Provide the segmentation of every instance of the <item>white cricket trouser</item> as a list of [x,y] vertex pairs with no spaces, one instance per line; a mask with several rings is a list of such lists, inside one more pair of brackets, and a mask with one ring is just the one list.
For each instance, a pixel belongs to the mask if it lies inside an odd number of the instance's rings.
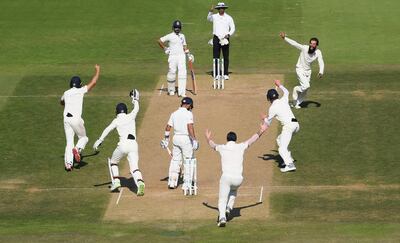
[[168,92],[175,92],[175,88],[176,72],[178,73],[178,95],[180,96],[184,96],[186,92],[186,81],[187,77],[186,62],[186,57],[183,53],[183,55],[170,55],[168,59],[169,66],[169,70],[167,76],[168,88]]
[[232,176],[223,174],[220,179],[219,192],[218,208],[219,212],[219,219],[227,216],[226,215],[225,213],[227,208],[233,209],[234,204],[236,196],[237,196],[237,191],[241,184],[242,184],[243,178],[242,176]]
[[127,156],[129,164],[129,169],[133,178],[134,182],[135,180],[136,185],[138,185],[138,181],[143,181],[142,173],[140,172],[138,164],[139,160],[139,152],[138,154],[139,149],[136,140],[128,139],[124,139],[119,142],[117,147],[114,151],[111,157],[111,166],[112,176],[115,177],[119,177],[119,173],[118,166],[119,162],[123,157]]
[[296,105],[300,105],[304,100],[306,96],[307,92],[307,91],[310,87],[311,70],[309,70],[307,71],[300,68],[296,68],[297,78],[299,82],[300,85],[294,87],[292,95],[293,95],[293,99],[296,101]]
[[111,164],[112,176],[115,177],[119,177],[119,172],[118,165],[120,161],[123,157],[127,156],[128,161],[130,170],[130,172],[134,180],[136,185],[138,185],[138,181],[142,181],[143,182],[142,174],[139,169],[138,166],[139,157],[138,154],[138,145],[136,141],[137,140],[125,139],[124,139],[119,142],[117,147],[114,151],[111,158]]
[[276,140],[279,147],[278,151],[283,160],[286,166],[287,164],[293,163],[293,159],[291,155],[291,153],[288,149],[289,144],[291,140],[293,134],[299,131],[300,127],[298,122],[291,122],[288,124],[283,126],[281,134],[278,136]]
[[176,187],[178,183],[180,168],[181,168],[183,159],[191,159],[193,156],[193,147],[190,139],[188,135],[174,135],[173,140],[173,149],[172,154],[173,154],[172,158],[170,162],[169,173],[169,178],[168,185],[172,187]]
[[[76,148],[77,147],[79,151],[84,149],[89,140],[87,136],[86,135],[86,131],[84,125],[84,120],[80,117],[64,117],[64,127],[66,138],[66,145],[64,159],[66,164],[72,165],[73,163],[73,155],[72,150],[75,146]],[[78,137],[78,141],[76,145],[74,143],[74,139],[75,133]]]

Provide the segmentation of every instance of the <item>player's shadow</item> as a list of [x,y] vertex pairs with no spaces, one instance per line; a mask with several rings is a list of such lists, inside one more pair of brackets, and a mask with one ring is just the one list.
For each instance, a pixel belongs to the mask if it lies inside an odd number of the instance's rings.
[[[244,209],[252,207],[254,207],[263,203],[264,202],[257,202],[252,204],[240,207],[234,207],[231,211],[229,215],[228,217],[227,215],[227,221],[229,221],[233,220],[233,219],[241,216],[241,210]],[[204,202],[202,203],[205,207],[218,211],[218,207],[209,205],[208,203]],[[217,222],[218,220],[218,215],[217,217]]]
[[[121,188],[127,188],[132,192],[136,194],[138,189],[132,177],[127,178],[125,177],[119,177],[121,185]],[[106,182],[93,185],[95,187],[99,187],[108,185],[108,188],[110,188],[112,183],[111,181],[108,181]],[[120,191],[115,191],[115,193],[118,193]]]
[[272,150],[270,151],[274,153],[267,153],[257,157],[265,161],[274,161],[272,162],[276,163],[277,167],[281,168],[285,167],[284,162],[279,153],[277,150]]
[[300,106],[303,108],[308,108],[315,107],[317,108],[321,107],[321,103],[314,101],[303,101]]
[[[83,153],[81,156],[81,160],[78,164],[74,159],[74,169],[78,169],[79,171],[79,169],[88,165],[88,163],[84,161],[84,159],[90,157],[98,155],[100,152],[98,151],[96,151],[90,154],[84,155]],[[60,158],[64,158],[64,155],[63,155],[61,156],[60,157]]]
[[[183,178],[183,176],[179,176],[178,183],[178,187],[184,183]],[[163,181],[168,182],[169,176],[163,178],[161,178],[160,181]]]

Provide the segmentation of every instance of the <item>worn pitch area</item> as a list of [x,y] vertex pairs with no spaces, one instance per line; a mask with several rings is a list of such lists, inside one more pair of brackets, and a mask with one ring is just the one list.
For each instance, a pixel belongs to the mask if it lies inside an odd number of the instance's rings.
[[[266,90],[274,87],[273,80],[277,78],[282,79],[282,75],[266,74],[254,74],[250,75],[231,75],[231,79],[226,81],[224,90],[213,90],[211,86],[212,79],[209,75],[197,75],[198,95],[193,95],[188,90],[187,94],[194,99],[194,115],[196,136],[200,143],[200,148],[196,153],[198,164],[198,196],[184,196],[181,189],[167,190],[167,179],[170,158],[166,151],[161,149],[159,144],[164,134],[164,129],[170,114],[179,107],[181,98],[168,96],[165,91],[166,83],[162,76],[158,85],[159,89],[155,90],[152,96],[141,126],[138,130],[139,159],[139,166],[143,174],[146,184],[145,197],[136,197],[133,179],[130,177],[126,161],[121,162],[122,167],[121,174],[126,176],[126,180],[122,180],[123,184],[122,192],[113,194],[104,217],[105,220],[116,220],[120,222],[129,222],[153,220],[216,219],[220,175],[221,175],[220,155],[209,147],[204,136],[205,129],[209,128],[212,132],[214,141],[218,144],[226,143],[226,134],[230,131],[235,131],[238,136],[238,143],[247,140],[258,130],[260,122],[260,113],[265,113],[268,106],[265,95]],[[269,214],[269,195],[272,178],[272,170],[274,165],[261,159],[262,155],[274,149],[277,126],[275,124],[268,129],[260,139],[247,150],[244,161],[244,181],[239,190],[233,213],[233,220],[256,218],[266,218]],[[188,78],[188,89],[191,89],[191,82]]]

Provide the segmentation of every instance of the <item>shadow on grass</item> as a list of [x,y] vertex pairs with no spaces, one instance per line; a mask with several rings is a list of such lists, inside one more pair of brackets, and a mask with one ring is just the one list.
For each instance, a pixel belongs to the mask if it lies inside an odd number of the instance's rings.
[[299,105],[303,108],[310,108],[312,106],[317,108],[321,107],[321,103],[314,101],[304,101]]
[[[229,221],[233,220],[233,219],[241,216],[241,210],[244,209],[256,206],[261,204],[264,202],[257,202],[252,204],[240,207],[234,207],[231,211],[229,215],[227,215],[227,221]],[[218,207],[209,205],[207,202],[204,202],[202,203],[205,207],[218,211]],[[217,217],[217,223],[218,221],[219,214]]]

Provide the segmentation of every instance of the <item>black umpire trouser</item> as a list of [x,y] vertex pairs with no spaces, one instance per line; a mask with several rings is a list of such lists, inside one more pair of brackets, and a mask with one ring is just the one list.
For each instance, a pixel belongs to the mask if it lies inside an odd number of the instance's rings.
[[[228,75],[229,73],[229,69],[228,71],[229,65],[229,51],[230,41],[228,45],[221,46],[219,42],[220,42],[219,38],[215,35],[213,37],[213,58],[220,58],[220,53],[222,48],[222,50],[224,61],[224,75]],[[217,70],[217,68],[215,65],[215,70]],[[218,63],[214,64],[217,65],[217,64]],[[228,40],[229,42],[229,37]]]

